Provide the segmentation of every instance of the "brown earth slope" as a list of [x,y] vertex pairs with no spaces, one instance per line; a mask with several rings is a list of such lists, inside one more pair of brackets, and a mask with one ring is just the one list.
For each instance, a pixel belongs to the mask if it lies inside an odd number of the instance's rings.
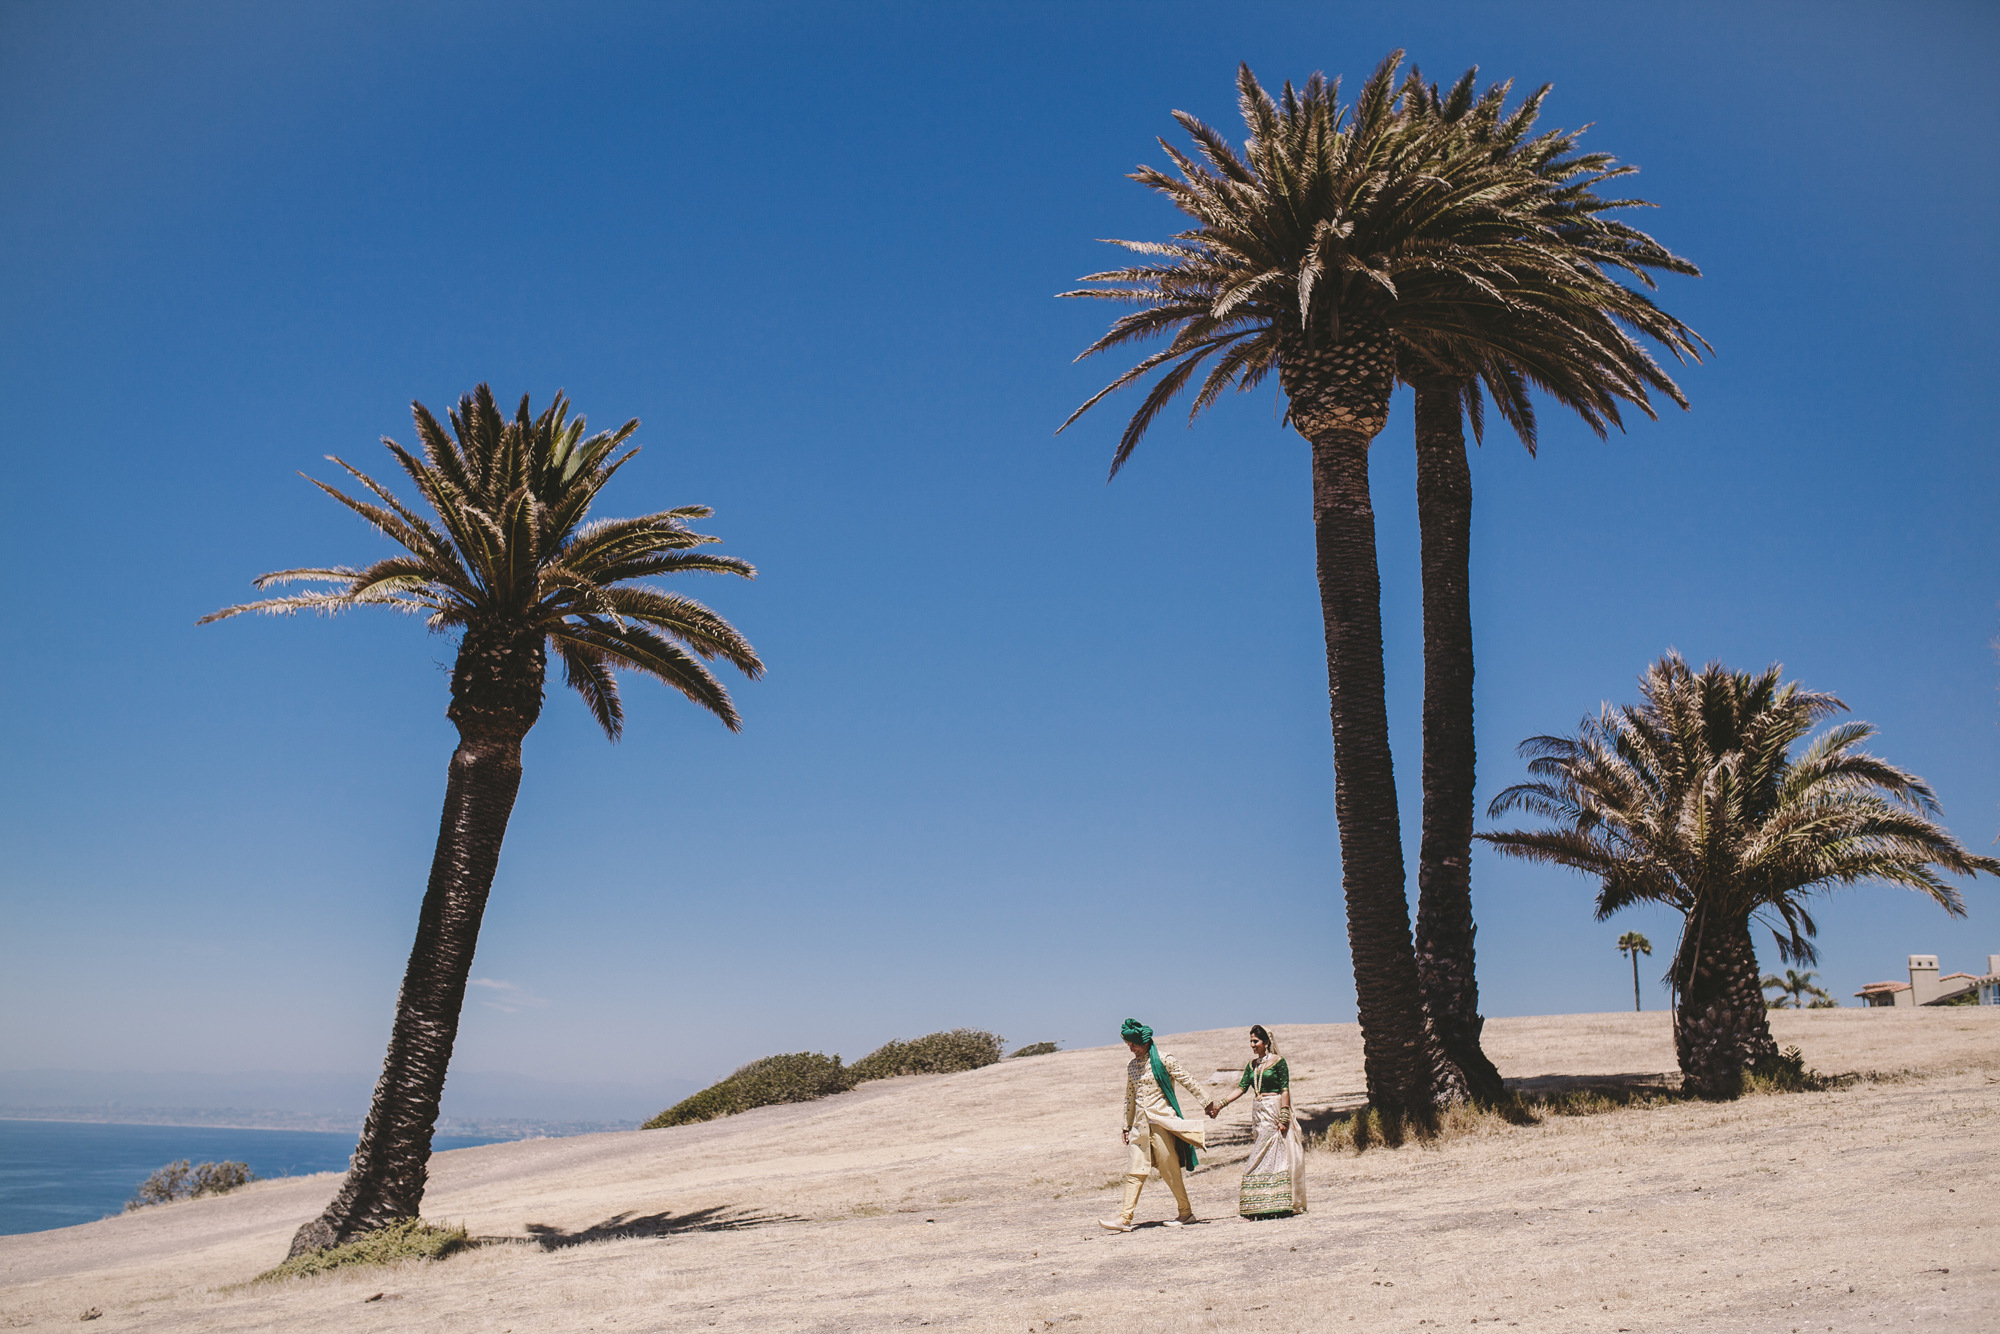
[[[97,1331],[414,1331],[875,1330],[929,1325],[972,1330],[1415,1330],[1482,1325],[1545,1331],[1843,1331],[1883,1324],[1989,1328],[2000,1305],[2000,1227],[1990,1212],[2000,1177],[2000,1009],[1780,1012],[1773,1029],[1821,1071],[1918,1071],[1831,1092],[1637,1108],[1493,1129],[1437,1145],[1309,1155],[1310,1214],[1254,1224],[1234,1217],[1234,1189],[1247,1142],[1239,1103],[1191,1184],[1203,1226],[1105,1234],[1095,1221],[1116,1211],[1123,1048],[1113,1046],[1008,1062],[964,1075],[887,1080],[820,1103],[770,1108],[700,1126],[459,1149],[436,1157],[426,1211],[497,1242],[440,1263],[237,1287],[281,1258],[292,1230],[326,1202],[336,1177],[296,1178],[54,1232],[0,1238],[0,1327],[72,1326],[91,1307]],[[1661,1013],[1491,1020],[1487,1048],[1510,1078],[1544,1091],[1672,1070],[1668,1017]],[[1351,1024],[1278,1028],[1306,1107],[1352,1106],[1361,1087],[1358,1034]],[[1243,1034],[1230,1028],[1162,1039],[1194,1071],[1239,1067]],[[1169,1217],[1171,1200],[1156,1181],[1141,1202],[1141,1220]]]

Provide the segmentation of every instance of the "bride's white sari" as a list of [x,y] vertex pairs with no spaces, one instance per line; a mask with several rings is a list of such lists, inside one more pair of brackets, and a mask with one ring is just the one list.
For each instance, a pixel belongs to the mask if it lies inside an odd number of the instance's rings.
[[1290,1080],[1282,1058],[1273,1054],[1246,1067],[1245,1080],[1253,1099],[1253,1145],[1240,1186],[1239,1213],[1247,1218],[1308,1211],[1303,1178],[1304,1141],[1295,1118],[1286,1117],[1281,1128],[1281,1097]]

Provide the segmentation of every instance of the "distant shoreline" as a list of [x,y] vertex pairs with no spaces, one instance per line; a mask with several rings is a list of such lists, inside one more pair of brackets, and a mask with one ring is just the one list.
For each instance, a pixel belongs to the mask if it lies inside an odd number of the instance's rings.
[[[101,1108],[95,1107],[0,1107],[0,1121],[12,1121],[170,1127],[359,1135],[363,1123],[360,1116],[260,1111],[249,1109],[158,1108],[140,1107]],[[440,1121],[435,1132],[440,1135],[506,1140],[567,1137],[638,1129],[638,1121],[569,1121],[522,1118],[479,1118]]]
[[361,1118],[233,1109],[122,1107],[116,1109],[53,1106],[0,1108],[0,1120],[254,1130],[293,1131],[328,1133],[359,1133]]

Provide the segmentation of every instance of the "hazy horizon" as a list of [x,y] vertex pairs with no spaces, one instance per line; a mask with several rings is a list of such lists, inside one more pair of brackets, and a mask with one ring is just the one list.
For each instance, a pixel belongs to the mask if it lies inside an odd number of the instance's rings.
[[[366,1112],[378,1073],[360,1070],[303,1072],[264,1070],[207,1071],[63,1070],[0,1070],[0,1112],[125,1109],[133,1112],[230,1111],[352,1119],[356,1127]],[[484,1071],[454,1066],[447,1081],[440,1114],[445,1122],[499,1120],[565,1122],[642,1121],[698,1089],[705,1081],[689,1078],[640,1081],[585,1081],[553,1080],[517,1071]]]

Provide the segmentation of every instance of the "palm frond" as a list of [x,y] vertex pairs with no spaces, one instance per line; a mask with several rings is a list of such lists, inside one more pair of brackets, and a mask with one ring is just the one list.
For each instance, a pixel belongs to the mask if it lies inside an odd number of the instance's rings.
[[[624,722],[615,671],[634,670],[661,680],[739,730],[742,721],[726,691],[698,658],[722,658],[755,679],[765,670],[753,647],[727,620],[692,599],[628,581],[699,572],[754,577],[754,568],[738,558],[694,550],[718,540],[689,530],[687,520],[710,517],[708,506],[681,506],[633,519],[588,519],[592,504],[613,476],[638,453],[625,447],[639,422],[592,435],[561,393],[538,414],[524,395],[510,418],[502,415],[489,387],[481,384],[448,414],[449,429],[420,403],[412,405],[419,451],[383,440],[430,514],[339,458],[332,459],[374,498],[362,499],[316,479],[307,479],[404,550],[365,567],[313,566],[275,571],[258,579],[258,588],[295,583],[328,585],[316,591],[240,604],[203,617],[201,624],[247,613],[287,615],[377,604],[428,617],[433,630],[463,629],[509,645],[548,640],[574,688],[608,736],[616,740]],[[533,674],[531,698],[540,699],[541,656],[521,655],[521,671]]]
[[[1166,198],[1195,225],[1169,240],[1113,242],[1153,262],[1093,274],[1066,296],[1116,300],[1134,306],[1080,356],[1163,336],[1172,345],[1143,357],[1069,416],[1060,432],[1118,389],[1158,374],[1119,436],[1111,472],[1120,471],[1164,406],[1222,344],[1231,345],[1194,397],[1190,421],[1211,406],[1231,383],[1243,387],[1278,366],[1286,337],[1309,351],[1381,322],[1426,365],[1469,387],[1478,380],[1531,450],[1536,429],[1528,388],[1550,394],[1600,434],[1622,425],[1621,403],[1652,415],[1651,393],[1686,407],[1686,398],[1637,339],[1653,339],[1681,360],[1698,360],[1709,344],[1614,273],[1651,286],[1653,272],[1698,273],[1693,265],[1609,213],[1644,203],[1597,192],[1634,169],[1605,154],[1578,152],[1576,131],[1532,132],[1548,88],[1507,111],[1508,83],[1479,92],[1470,71],[1445,92],[1402,70],[1400,51],[1378,64],[1349,109],[1340,104],[1339,84],[1316,75],[1271,97],[1245,64],[1237,72],[1238,102],[1248,139],[1239,153],[1216,130],[1183,111],[1173,117],[1195,146],[1189,154],[1162,140],[1172,172],[1140,166],[1132,178]],[[1315,378],[1286,381],[1290,392],[1331,392]]]
[[670,640],[642,626],[630,625],[621,628],[599,623],[568,622],[558,636],[578,642],[600,652],[608,663],[645,674],[681,692],[690,700],[714,714],[732,731],[741,731],[742,722],[725,687],[696,658]]
[[580,695],[608,738],[616,742],[622,734],[623,711],[615,676],[603,652],[568,635],[557,633],[549,637],[565,667],[565,682]]

